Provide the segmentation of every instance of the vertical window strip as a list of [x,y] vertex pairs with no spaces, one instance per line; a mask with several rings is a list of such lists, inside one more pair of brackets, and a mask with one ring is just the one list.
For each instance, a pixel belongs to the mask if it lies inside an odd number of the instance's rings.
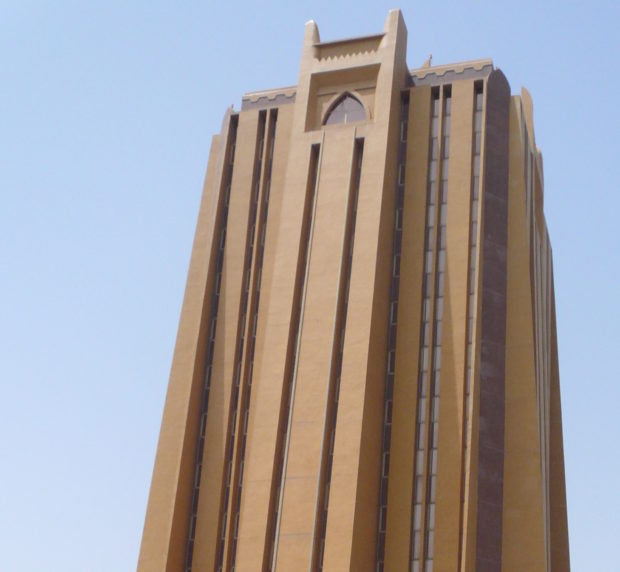
[[409,107],[409,92],[402,93],[400,115],[398,158],[395,209],[394,220],[392,270],[388,323],[387,363],[385,380],[382,443],[382,449],[378,512],[376,560],[376,572],[383,572],[384,566],[388,495],[389,461],[391,438],[392,414],[395,362],[400,272],[400,259],[402,243],[402,233],[405,181],[406,159]]
[[434,537],[439,424],[440,393],[442,342],[442,331],[444,304],[444,290],[446,266],[446,236],[449,160],[449,143],[451,119],[451,95],[448,85],[444,89],[441,146],[441,174],[439,190],[440,197],[438,230],[436,238],[436,257],[434,286],[435,290],[432,361],[429,365],[431,371],[430,384],[430,412],[428,424],[426,486],[426,513],[424,521],[425,525],[424,572],[432,572],[434,559]]
[[436,220],[435,211],[437,199],[439,154],[439,91],[432,92],[431,109],[428,179],[423,268],[423,290],[421,316],[421,325],[417,401],[416,424],[414,450],[414,469],[412,519],[410,552],[411,572],[419,572],[423,549],[422,545],[423,531],[422,527],[423,505],[425,490],[424,471],[427,442],[427,399],[429,391],[429,369],[431,337],[431,310],[433,286],[433,249],[435,242],[435,226]]
[[363,138],[355,141],[352,180],[347,217],[346,237],[343,244],[344,250],[342,260],[341,276],[338,306],[338,321],[333,343],[334,361],[329,382],[325,436],[323,446],[323,474],[320,480],[323,484],[317,512],[318,520],[316,527],[319,533],[318,548],[318,570],[323,570],[323,563],[332,469],[339,396],[346,325],[355,235],[356,219],[363,154]]
[[248,221],[248,229],[245,252],[243,280],[240,302],[240,309],[236,343],[234,377],[232,387],[232,395],[230,403],[228,444],[225,449],[227,456],[225,475],[225,493],[220,511],[219,528],[220,532],[218,562],[216,570],[221,571],[223,566],[228,525],[234,524],[229,521],[229,502],[231,493],[234,455],[238,428],[237,424],[240,396],[243,390],[241,380],[244,357],[244,347],[251,270],[254,251],[257,213],[260,188],[260,176],[262,169],[262,164],[265,132],[266,112],[262,111],[259,115],[259,124],[256,151],[252,181],[252,193]]
[[469,482],[469,472],[470,461],[469,456],[471,432],[470,424],[471,414],[471,398],[472,380],[474,369],[474,344],[475,298],[478,228],[479,196],[480,192],[482,133],[483,87],[481,82],[477,82],[474,87],[474,103],[472,161],[472,180],[471,187],[469,249],[467,313],[466,334],[466,362],[464,392],[463,439],[463,450],[461,474],[461,513],[459,559],[459,568],[465,550],[463,530],[465,518],[465,504]]
[[215,269],[215,275],[211,298],[210,314],[211,318],[209,326],[205,361],[204,378],[200,411],[200,421],[194,468],[194,480],[192,490],[192,499],[190,511],[190,519],[185,561],[185,572],[191,572],[193,557],[201,476],[206,430],[206,424],[211,383],[211,377],[220,293],[229,206],[238,120],[238,115],[233,115],[230,122],[229,145],[223,176],[224,198],[220,214],[219,231]]
[[290,424],[294,381],[296,373],[298,350],[301,336],[302,324],[301,316],[304,294],[306,289],[317,192],[320,161],[320,145],[316,144],[311,147],[309,174],[303,218],[299,257],[303,262],[298,268],[295,284],[293,309],[288,344],[288,357],[286,367],[286,379],[284,384],[280,417],[277,440],[275,450],[276,468],[272,485],[269,520],[267,524],[266,545],[263,553],[268,560],[263,562],[263,568],[271,571],[275,569],[276,545],[279,528],[280,511],[283,498],[283,487],[284,467],[287,455],[286,444],[286,438]]
[[[243,483],[244,467],[253,373],[253,369],[260,297],[260,281],[264,256],[265,236],[269,204],[270,187],[277,116],[277,109],[270,112],[267,140],[263,136],[259,153],[259,163],[266,143],[268,147],[268,154],[263,177],[263,188],[257,208],[258,225],[256,227],[256,236],[252,238],[252,244],[256,246],[256,255],[254,259],[254,266],[249,313],[251,317],[249,324],[249,334],[246,352],[245,377],[242,381],[240,429],[240,443],[237,450],[234,475],[238,475],[237,483],[233,484],[231,507],[231,513],[235,518],[230,524],[230,553],[231,571],[235,568],[240,512],[240,506]],[[260,165],[258,170],[260,174]]]

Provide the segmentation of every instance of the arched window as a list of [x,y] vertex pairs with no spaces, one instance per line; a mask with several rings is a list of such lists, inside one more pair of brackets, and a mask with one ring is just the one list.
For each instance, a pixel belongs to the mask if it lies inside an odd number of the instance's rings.
[[363,106],[361,102],[350,94],[346,94],[339,98],[328,113],[324,124],[327,125],[342,123],[349,123],[358,121],[362,121],[366,119],[366,114]]

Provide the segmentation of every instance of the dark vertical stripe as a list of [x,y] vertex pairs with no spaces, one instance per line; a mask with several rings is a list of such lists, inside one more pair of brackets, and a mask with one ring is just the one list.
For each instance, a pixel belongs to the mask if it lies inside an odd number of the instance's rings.
[[300,323],[302,300],[307,274],[309,247],[313,222],[315,200],[320,158],[320,145],[316,144],[311,147],[306,194],[299,248],[298,264],[296,273],[293,300],[293,305],[289,331],[282,397],[280,408],[276,447],[275,447],[273,479],[271,487],[270,509],[268,518],[263,556],[262,570],[267,571],[272,570],[279,512],[284,464],[286,434],[290,423],[290,404],[293,379],[297,357],[297,344],[300,333]]
[[502,546],[503,463],[504,459],[506,302],[507,248],[507,217],[509,150],[509,118],[510,88],[502,72],[496,69],[489,77],[487,85],[483,195],[483,240],[481,331],[478,456],[476,572],[501,572]]
[[211,258],[215,260],[215,267],[209,269],[209,274],[214,270],[215,277],[212,288],[210,314],[207,336],[207,346],[205,354],[204,379],[201,402],[198,440],[196,448],[188,538],[186,550],[185,567],[186,572],[191,572],[196,526],[200,481],[204,448],[206,426],[211,380],[211,374],[214,352],[215,335],[219,303],[222,272],[231,187],[235,150],[238,120],[238,115],[232,115],[231,120],[228,144],[225,154],[225,165],[223,170],[222,185],[219,191],[220,197],[223,192],[223,200],[219,200],[218,232],[214,234],[213,250],[217,254]]

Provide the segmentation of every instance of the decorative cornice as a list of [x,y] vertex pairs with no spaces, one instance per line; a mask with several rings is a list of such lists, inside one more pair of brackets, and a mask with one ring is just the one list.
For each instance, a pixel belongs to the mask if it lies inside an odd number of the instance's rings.
[[296,96],[296,87],[291,88],[285,88],[281,90],[272,90],[260,92],[255,92],[249,93],[243,96],[241,110],[256,109],[266,109],[294,103]]
[[337,60],[350,57],[358,57],[376,53],[385,34],[380,34],[369,36],[314,44],[315,56],[318,61],[326,61]]
[[409,70],[412,85],[429,85],[438,84],[461,79],[466,79],[485,78],[492,72],[494,68],[492,60],[488,59],[484,59],[445,65],[413,69]]

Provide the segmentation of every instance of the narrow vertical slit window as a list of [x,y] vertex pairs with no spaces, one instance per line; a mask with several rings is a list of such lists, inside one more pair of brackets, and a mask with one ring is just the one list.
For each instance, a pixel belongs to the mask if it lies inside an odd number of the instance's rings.
[[424,286],[423,290],[420,353],[418,380],[418,407],[416,425],[412,519],[412,533],[410,549],[411,572],[432,571],[434,551],[435,506],[437,462],[443,310],[443,300],[445,279],[446,239],[451,109],[450,85],[444,86],[442,101],[437,87],[432,93],[426,216]]
[[427,192],[426,220],[424,250],[424,280],[421,313],[421,336],[418,379],[417,385],[418,403],[415,426],[414,479],[414,488],[412,498],[412,534],[410,548],[411,572],[420,572],[420,560],[422,556],[422,520],[424,489],[424,471],[427,436],[427,402],[429,378],[429,348],[431,336],[431,310],[433,286],[433,247],[435,240],[435,219],[434,208],[437,198],[438,183],[437,178],[439,155],[439,91],[432,91]]
[[446,241],[441,238],[447,234],[448,183],[450,152],[451,96],[450,85],[443,87],[443,104],[441,126],[441,178],[439,187],[440,193],[439,221],[435,241],[435,251],[436,255],[434,289],[434,304],[432,362],[429,366],[431,373],[431,388],[429,401],[430,411],[428,420],[427,451],[427,466],[425,480],[425,503],[424,534],[424,572],[432,572],[434,557],[434,538],[435,522],[436,484],[438,449],[440,401],[440,393],[443,319],[444,313],[444,290],[446,266]]

